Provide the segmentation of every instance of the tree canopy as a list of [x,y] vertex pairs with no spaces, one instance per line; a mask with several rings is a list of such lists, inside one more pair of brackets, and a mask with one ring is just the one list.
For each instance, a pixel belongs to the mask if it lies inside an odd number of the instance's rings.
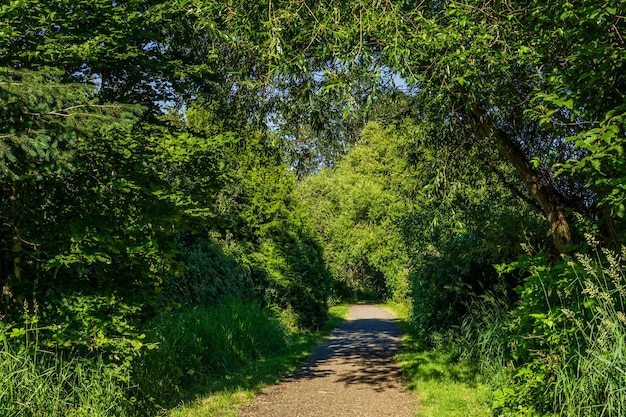
[[[503,389],[493,408],[546,413],[564,409],[548,398],[562,388],[555,382],[578,377],[583,365],[602,357],[596,340],[619,340],[619,333],[595,336],[596,323],[610,321],[618,331],[624,323],[623,253],[616,256],[625,240],[626,4],[621,0],[547,2],[543,1],[265,0],[252,3],[240,0],[19,0],[0,5],[0,348],[7,340],[28,351],[31,331],[37,333],[37,345],[60,355],[102,355],[111,363],[127,367],[150,346],[142,330],[160,315],[239,300],[249,301],[288,327],[310,331],[323,324],[329,302],[350,297],[387,299],[406,306],[424,344],[452,334],[481,348],[498,337],[504,365],[516,368],[507,381],[518,397]],[[489,328],[491,316],[498,317],[498,329]],[[588,397],[614,398],[606,392]]]

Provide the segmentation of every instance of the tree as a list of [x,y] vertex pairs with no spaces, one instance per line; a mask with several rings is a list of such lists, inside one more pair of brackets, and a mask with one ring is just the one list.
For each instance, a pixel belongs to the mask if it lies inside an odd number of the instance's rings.
[[333,168],[327,168],[304,181],[298,189],[308,206],[324,245],[325,257],[338,282],[346,288],[337,290],[339,296],[356,296],[405,301],[410,292],[407,276],[409,269],[409,254],[402,235],[402,219],[410,215],[415,208],[412,193],[416,179],[403,152],[411,135],[396,134],[393,128],[386,130],[377,124],[371,123],[361,132],[358,143],[352,146],[345,157]]
[[[326,70],[329,75],[319,91],[321,96],[339,91],[343,80],[335,75],[357,66],[366,74],[377,74],[384,65],[400,74],[415,86],[422,115],[452,131],[462,131],[468,141],[475,141],[494,148],[515,167],[527,190],[548,219],[556,253],[564,253],[573,241],[570,212],[577,211],[589,217],[598,216],[608,225],[616,220],[598,210],[595,201],[609,191],[589,190],[580,179],[565,175],[555,176],[556,163],[581,160],[586,153],[576,149],[567,138],[587,132],[597,138],[598,123],[619,126],[623,109],[624,62],[622,37],[624,21],[620,3],[547,5],[540,2],[488,2],[471,0],[460,2],[397,2],[377,3],[324,1],[313,4],[304,1],[259,3],[255,9],[267,9],[267,17],[260,16],[264,25],[272,29],[258,33],[265,41],[263,51],[277,69],[276,80],[301,86]],[[607,91],[609,99],[603,103],[596,91]],[[309,102],[319,92],[314,88],[309,88]],[[432,140],[442,140],[440,128]],[[623,138],[623,132],[618,129],[614,139]],[[234,32],[243,37],[250,35],[244,30]]]
[[4,124],[0,136],[0,189],[2,314],[11,326],[22,326],[25,305],[37,304],[42,327],[58,324],[57,332],[46,334],[46,343],[62,346],[70,344],[115,350],[137,345],[136,319],[151,314],[160,301],[159,296],[166,275],[178,273],[172,234],[186,227],[188,218],[205,214],[211,206],[208,196],[216,192],[225,178],[218,150],[233,136],[224,131],[193,132],[162,114],[166,101],[176,99],[172,89],[173,81],[184,79],[175,65],[167,66],[163,56],[168,27],[161,24],[175,11],[145,2],[15,2],[1,7],[0,46],[0,110]]
[[[610,26],[623,23],[615,7],[601,13],[602,5],[582,6],[567,5],[556,21],[551,16],[556,12],[542,3],[523,4],[503,3],[498,5],[480,2],[436,3],[429,9],[420,8],[399,13],[407,21],[412,20],[413,28],[402,35],[405,54],[398,68],[421,85],[426,98],[425,108],[451,116],[450,123],[467,130],[469,136],[491,143],[515,167],[530,193],[541,207],[550,224],[556,250],[563,254],[573,239],[567,211],[574,210],[587,214],[593,208],[585,205],[586,190],[569,177],[554,178],[554,163],[580,158],[566,138],[588,128],[584,126],[600,113],[615,109],[619,100],[600,108],[594,105],[594,93],[590,90],[584,91],[573,105],[575,92],[587,77],[603,77],[606,84],[593,86],[600,91],[615,89],[618,98],[621,93],[620,78],[607,74],[606,78],[595,68],[580,68],[580,50],[590,52],[583,42],[602,42],[608,32],[610,54],[603,47],[594,58],[601,61],[611,60],[610,53],[617,53],[624,45],[610,40],[617,37]],[[537,112],[546,110],[546,103],[551,101],[549,117],[537,121]],[[600,23],[592,27],[588,25],[588,16],[598,17]],[[576,29],[568,29],[573,15],[578,15]],[[613,69],[624,64],[615,62],[606,66]],[[581,25],[586,27],[584,37],[579,37]],[[586,111],[590,107],[597,107],[593,112]]]
[[[481,297],[496,293],[501,302],[513,297],[512,288],[520,284],[519,277],[511,274],[500,277],[493,265],[515,260],[524,246],[542,249],[547,246],[541,230],[547,226],[536,210],[525,201],[528,197],[511,167],[497,155],[497,151],[466,143],[462,135],[455,143],[443,142],[435,145],[426,137],[434,132],[428,122],[415,123],[409,118],[390,124],[369,123],[361,133],[359,141],[333,169],[327,168],[300,184],[299,191],[307,202],[324,245],[324,254],[339,283],[344,283],[349,292],[336,291],[343,296],[366,295],[373,292],[378,296],[409,304],[414,310],[414,319],[424,336],[457,325],[473,303]],[[390,111],[376,112],[388,116],[399,109],[397,101]],[[497,167],[487,166],[481,162],[488,157]]]
[[283,163],[281,153],[268,137],[257,131],[250,131],[241,142],[232,147],[228,160],[233,161],[232,181],[221,190],[217,197],[216,216],[221,219],[219,231],[229,236],[237,243],[242,261],[250,270],[256,297],[262,300],[267,307],[292,316],[295,325],[308,328],[318,328],[326,319],[326,302],[329,291],[330,277],[323,261],[321,248],[303,204],[294,192],[295,178],[288,166]]

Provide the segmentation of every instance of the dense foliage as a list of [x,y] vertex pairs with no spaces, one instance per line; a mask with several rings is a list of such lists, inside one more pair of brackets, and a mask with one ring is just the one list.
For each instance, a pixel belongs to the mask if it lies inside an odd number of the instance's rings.
[[[256,359],[282,350],[289,335],[318,328],[326,320],[329,279],[313,229],[293,191],[296,182],[268,128],[254,118],[259,96],[247,84],[259,68],[255,56],[221,31],[229,26],[227,15],[219,28],[211,24],[224,7],[215,3],[215,14],[198,16],[178,2],[71,2],[53,0],[41,2],[14,2],[0,6],[0,306],[2,415],[135,415],[173,406],[186,397],[192,384],[206,384]],[[166,327],[184,329],[191,341],[188,359],[201,358],[191,365],[170,357],[167,370],[158,368],[179,336]],[[156,396],[157,379],[172,392]],[[211,326],[205,328],[192,325],[200,320]],[[204,379],[186,377],[197,371]]]
[[[331,204],[331,227],[321,229],[330,240],[326,247],[330,261],[345,260],[343,268],[352,266],[345,253],[356,255],[363,262],[389,244],[375,232],[381,221],[350,215],[355,208],[367,207],[366,213],[382,211],[391,222],[390,235],[403,234],[396,261],[402,264],[409,258],[409,303],[413,306],[415,330],[426,344],[451,348],[495,379],[494,410],[505,415],[621,415],[626,406],[619,384],[625,365],[622,354],[624,322],[623,265],[619,253],[624,241],[623,219],[624,147],[624,6],[621,2],[607,3],[572,2],[561,4],[468,1],[452,2],[388,3],[384,5],[353,4],[354,23],[317,13],[310,39],[322,39],[325,25],[336,28],[335,38],[324,52],[340,62],[353,51],[374,70],[381,59],[416,88],[410,92],[413,109],[405,109],[401,102],[391,104],[386,123],[409,118],[417,128],[400,138],[395,131],[384,131],[391,143],[412,145],[401,152],[411,168],[410,182],[417,192],[399,195],[409,204],[400,217],[387,201],[378,205],[386,190],[372,196],[365,190],[380,181],[377,170],[369,168],[366,157],[355,171],[353,155],[361,155],[371,133],[366,129],[337,168],[309,181],[324,206]],[[362,255],[350,237],[364,229],[377,238],[358,240],[379,242]],[[397,163],[387,163],[386,185],[402,180],[394,169]],[[368,170],[361,178],[353,175],[358,169]],[[374,100],[386,101],[379,93],[373,93]]]
[[[626,171],[624,154],[626,106],[626,8],[623,0],[554,2],[532,1],[344,1],[90,0],[22,0],[0,5],[0,381],[12,381],[9,402],[19,405],[25,392],[38,391],[43,405],[51,396],[64,399],[51,413],[82,416],[102,407],[82,392],[106,390],[115,414],[173,406],[194,382],[209,384],[208,374],[224,374],[289,342],[286,334],[318,327],[325,319],[328,302],[338,298],[384,298],[409,308],[420,343],[451,348],[494,378],[493,408],[503,414],[621,415],[625,413],[623,346]],[[156,363],[172,356],[169,343],[186,336],[190,339],[189,363],[171,363],[159,370]],[[194,352],[213,342],[225,359],[221,364]],[[269,344],[236,314],[239,308],[264,332],[277,335]],[[154,399],[153,378],[170,385],[162,403]],[[219,316],[223,327],[209,323],[178,335],[172,328],[186,329]],[[9,413],[40,415],[44,410],[12,408]]]
[[323,243],[325,257],[330,268],[336,277],[336,293],[337,297],[404,300],[409,294],[407,275],[409,266],[408,251],[402,239],[400,223],[412,210],[411,191],[415,184],[415,177],[401,155],[402,149],[406,149],[406,144],[396,136],[384,133],[378,125],[371,124],[364,130],[358,143],[334,169],[326,169],[311,177],[299,187],[299,191],[309,204],[311,213]]

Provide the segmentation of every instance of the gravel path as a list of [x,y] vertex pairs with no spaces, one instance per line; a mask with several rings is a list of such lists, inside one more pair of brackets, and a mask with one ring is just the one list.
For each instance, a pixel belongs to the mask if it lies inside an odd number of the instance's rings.
[[317,349],[301,369],[277,385],[266,388],[256,398],[253,403],[241,411],[240,417],[384,417],[411,417],[416,409],[416,397],[404,390],[399,369],[392,356],[400,349],[401,337],[393,316],[383,309],[369,305],[352,305],[347,320],[332,333],[328,341]]

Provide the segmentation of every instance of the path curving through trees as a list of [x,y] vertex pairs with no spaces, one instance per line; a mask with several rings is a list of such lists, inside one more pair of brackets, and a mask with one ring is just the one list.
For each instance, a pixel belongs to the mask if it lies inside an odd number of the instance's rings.
[[241,411],[240,417],[342,417],[346,416],[365,417],[408,417],[413,415],[416,407],[416,397],[404,390],[400,370],[393,357],[401,345],[401,337],[394,316],[381,308],[371,305],[352,305],[347,320],[332,333],[328,341],[317,349],[301,369],[279,384],[263,390],[252,403]]

